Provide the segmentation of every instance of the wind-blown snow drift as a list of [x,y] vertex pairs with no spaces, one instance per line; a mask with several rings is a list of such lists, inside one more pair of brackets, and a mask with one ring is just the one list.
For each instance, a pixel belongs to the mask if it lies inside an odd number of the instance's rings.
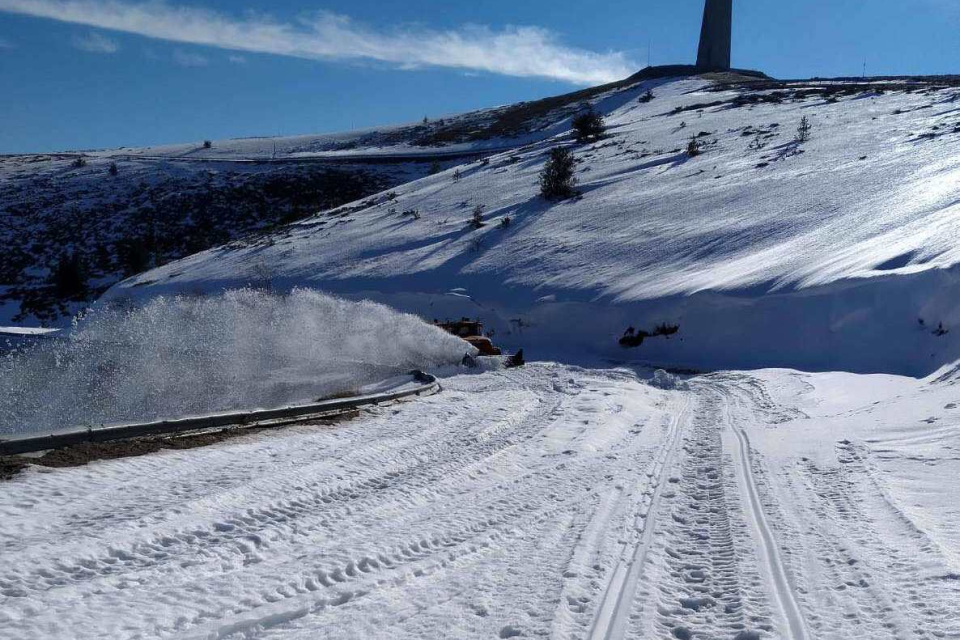
[[471,348],[462,341],[411,316],[371,302],[349,302],[303,288],[283,296],[243,288],[210,297],[159,297],[140,307],[105,306],[78,320],[68,338],[0,359],[0,433],[36,432],[81,425],[95,425],[187,416],[227,410],[269,408],[344,392],[406,371],[456,362]]

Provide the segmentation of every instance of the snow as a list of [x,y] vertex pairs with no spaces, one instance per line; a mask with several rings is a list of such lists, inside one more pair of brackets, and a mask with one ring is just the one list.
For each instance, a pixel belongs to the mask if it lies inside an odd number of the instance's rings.
[[647,384],[651,371],[538,363],[522,369],[448,377],[441,395],[375,409],[337,428],[304,426],[253,435],[204,449],[176,451],[55,471],[36,468],[5,484],[0,495],[0,624],[9,638],[400,638],[451,637],[867,639],[948,638],[960,635],[960,539],[956,527],[960,425],[957,384],[899,377],[769,370],[754,373],[728,372],[685,378],[685,389],[665,390]]
[[[255,268],[270,272],[277,287],[312,286],[343,295],[369,297],[427,318],[481,314],[505,345],[557,357],[550,349],[563,335],[564,351],[623,358],[616,341],[628,326],[681,325],[680,340],[648,340],[637,357],[696,368],[790,367],[923,376],[960,358],[958,342],[933,332],[941,325],[948,331],[960,321],[958,278],[960,215],[953,188],[960,176],[960,156],[954,153],[957,89],[907,84],[882,93],[869,86],[832,100],[802,92],[823,85],[799,84],[772,102],[737,104],[736,99],[776,96],[770,90],[720,89],[700,79],[647,82],[597,97],[595,106],[606,114],[610,137],[592,145],[574,146],[565,120],[521,148],[460,167],[461,178],[455,181],[452,169],[396,188],[397,197],[325,212],[274,235],[271,242],[241,249],[221,248],[195,255],[115,286],[107,297],[142,297],[170,291],[223,289],[248,281]],[[538,196],[537,178],[550,148],[572,144],[583,197],[560,203],[546,202]],[[803,115],[814,125],[811,141],[794,143],[794,133]],[[704,154],[691,158],[683,150],[690,135],[702,135]],[[475,231],[467,224],[475,205],[483,205],[487,226]],[[657,98],[646,104],[636,99],[651,86]],[[519,318],[528,328],[521,334],[514,325]],[[416,209],[420,218],[401,214]]]
[[[718,88],[698,79],[647,82],[592,97],[610,125],[610,137],[593,145],[574,145],[567,112],[546,116],[510,151],[420,180],[367,200],[322,213],[256,242],[206,251],[116,285],[66,342],[44,342],[29,359],[0,359],[0,381],[14,387],[0,402],[19,428],[48,424],[52,417],[109,419],[280,402],[380,380],[417,365],[444,375],[440,395],[366,410],[358,419],[335,426],[307,425],[243,436],[211,447],[99,462],[72,469],[29,468],[0,490],[0,627],[7,638],[470,639],[474,638],[820,640],[960,639],[960,299],[957,89],[910,82],[878,83],[829,97],[818,92],[831,83],[793,83],[784,90]],[[428,320],[480,316],[498,343],[543,360],[514,370],[486,358],[472,371],[458,367],[464,343],[380,305],[344,301],[296,287],[314,287],[354,300],[374,300]],[[410,127],[278,144],[284,154],[421,154]],[[536,183],[546,154],[557,145],[573,146],[583,197],[555,204],[539,199]],[[274,140],[137,152],[175,157],[266,154]],[[627,327],[650,332],[662,324],[681,326],[676,336],[649,338],[635,351],[617,344]],[[792,134],[803,115],[813,123],[813,139],[798,145]],[[222,291],[261,281],[290,294]],[[681,149],[700,131],[705,153],[691,159]],[[484,205],[485,227],[467,226],[476,205]],[[456,154],[505,141],[441,147]],[[649,87],[656,99],[637,102]]]
[[0,358],[0,434],[45,433],[78,427],[145,422],[233,411],[277,408],[343,393],[356,395],[361,387],[414,370],[459,362],[465,353],[476,351],[465,342],[417,319],[374,303],[350,302],[301,289],[284,296],[247,289],[209,297],[155,298],[142,307],[103,307],[82,318],[63,340],[46,341]]

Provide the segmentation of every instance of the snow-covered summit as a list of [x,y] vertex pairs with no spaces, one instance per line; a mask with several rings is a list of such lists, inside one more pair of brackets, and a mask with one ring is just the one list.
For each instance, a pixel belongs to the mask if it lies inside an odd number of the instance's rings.
[[[555,123],[551,137],[414,182],[378,197],[320,214],[246,247],[227,246],[193,256],[120,284],[107,295],[141,297],[169,291],[217,290],[269,277],[273,286],[284,288],[304,284],[349,295],[372,297],[426,316],[482,315],[509,345],[539,343],[620,355],[617,338],[629,325],[680,324],[680,340],[647,341],[639,355],[697,366],[786,366],[925,374],[960,356],[949,331],[960,319],[957,291],[960,225],[958,88],[928,82],[824,83],[765,83],[719,87],[702,78],[644,81],[594,94],[590,99],[606,116],[608,136],[596,144],[576,145],[569,132],[569,116]],[[569,145],[577,157],[580,198],[550,203],[538,195],[538,175],[551,148]],[[804,116],[812,124],[811,140],[798,144],[795,131]],[[703,154],[691,158],[685,149],[691,136],[703,143]],[[467,223],[478,205],[487,225],[476,230]],[[653,101],[639,100],[650,89]]]

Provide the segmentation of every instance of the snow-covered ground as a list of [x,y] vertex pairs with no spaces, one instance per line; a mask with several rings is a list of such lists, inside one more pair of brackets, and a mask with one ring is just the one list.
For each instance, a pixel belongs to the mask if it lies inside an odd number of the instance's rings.
[[[498,343],[544,361],[519,369],[470,373],[447,366],[440,395],[377,408],[350,422],[251,434],[210,447],[52,470],[32,467],[0,488],[0,638],[550,638],[664,640],[960,640],[960,248],[959,88],[926,80],[857,85],[814,82],[720,89],[700,78],[609,87],[589,96],[606,116],[610,135],[598,143],[576,146],[568,132],[571,106],[480,112],[439,122],[340,136],[228,142],[123,152],[141,161],[233,160],[479,151],[500,144],[522,145],[282,228],[259,239],[206,251],[113,286],[104,302],[125,304],[171,293],[210,294],[251,283],[281,291],[306,285],[434,318],[482,317]],[[323,353],[302,346],[330,338],[308,313],[289,322],[239,321],[240,347],[209,362],[237,362],[235,370],[183,375],[176,355],[167,369],[145,365],[114,377],[138,390],[164,372],[209,399],[231,398],[231,375],[248,387],[301,384],[323,370]],[[537,177],[551,148],[573,148],[582,197],[554,204],[538,197]],[[617,342],[627,327],[650,331],[658,324],[679,325],[679,333],[625,352]],[[206,334],[177,321],[162,344],[206,347]],[[471,139],[473,127],[495,129],[529,112],[520,137]],[[263,370],[247,349],[266,326],[276,336],[256,355],[280,354],[283,365]],[[462,347],[403,320],[452,361]],[[682,378],[631,363],[636,360],[708,370]],[[809,142],[793,140],[803,116],[814,126]],[[683,151],[692,135],[705,146],[696,158]],[[467,224],[480,205],[486,226]],[[405,367],[419,350],[399,347]],[[90,153],[101,164],[121,152]],[[347,321],[350,334],[371,333]],[[360,355],[381,342],[359,343]]]
[[[371,297],[427,317],[481,315],[509,347],[526,346],[543,355],[559,341],[564,349],[618,357],[618,339],[629,325],[648,330],[660,323],[680,324],[680,340],[647,341],[640,357],[702,368],[775,366],[924,375],[960,358],[960,343],[944,335],[960,322],[958,279],[960,217],[955,186],[959,177],[957,88],[930,84],[864,85],[832,96],[822,93],[830,83],[803,83],[775,89],[722,88],[699,79],[649,81],[598,96],[595,105],[608,116],[609,137],[592,145],[573,145],[567,125],[554,128],[559,133],[510,152],[454,169],[398,187],[395,195],[325,212],[279,232],[258,246],[212,249],[115,286],[108,296],[149,296],[169,290],[216,289],[245,282],[254,269],[269,271],[278,287],[306,284],[346,295]],[[538,195],[538,175],[551,148],[570,144],[578,160],[581,199],[548,203]],[[804,115],[813,126],[811,141],[799,145],[793,138]],[[702,156],[688,157],[685,145],[694,134],[705,145]],[[467,223],[478,204],[488,224],[477,231]],[[650,87],[657,97],[646,104],[637,100]]]
[[382,407],[337,428],[307,426],[244,437],[219,446],[94,464],[79,469],[26,472],[0,490],[0,624],[4,638],[508,638],[512,637],[862,640],[960,638],[960,505],[960,389],[948,371],[941,380],[770,370],[757,373],[717,373],[679,382],[660,373],[655,387],[633,370],[540,365],[445,379],[443,393],[413,403]]

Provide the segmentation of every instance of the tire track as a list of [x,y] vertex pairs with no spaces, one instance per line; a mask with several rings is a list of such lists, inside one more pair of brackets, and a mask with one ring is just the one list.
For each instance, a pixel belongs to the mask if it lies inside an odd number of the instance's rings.
[[747,489],[750,516],[763,544],[765,564],[773,580],[776,593],[776,598],[787,621],[792,640],[807,640],[808,634],[805,621],[781,560],[776,539],[766,519],[760,502],[752,469],[752,458],[748,436],[740,429],[734,426],[734,431],[740,443],[739,459],[741,474]]
[[624,637],[629,618],[630,611],[647,556],[653,544],[657,514],[667,482],[667,478],[683,438],[684,426],[691,401],[687,396],[673,420],[670,438],[652,473],[652,492],[645,510],[636,515],[636,528],[643,532],[637,541],[625,543],[619,560],[612,573],[610,581],[598,608],[597,614],[588,636],[592,640],[610,640]]
[[721,405],[724,426],[728,427],[736,437],[737,447],[732,451],[739,477],[746,494],[744,502],[753,530],[761,544],[762,557],[760,558],[773,586],[773,596],[783,616],[791,640],[808,640],[812,638],[798,598],[786,570],[786,564],[780,554],[780,548],[761,501],[754,470],[754,460],[749,436],[733,417],[731,411],[732,407],[747,404],[745,410],[763,415],[767,422],[781,422],[796,416],[783,413],[766,391],[760,381],[740,375],[728,374],[707,382],[718,394],[718,401]]
[[[784,617],[791,640],[807,640],[811,637],[797,597],[792,586],[781,557],[776,537],[767,519],[759,494],[753,469],[754,463],[749,437],[731,416],[731,404],[735,403],[736,394],[719,385],[723,420],[736,436],[738,447],[733,453],[741,481],[746,490],[745,509],[761,544],[763,565],[766,569],[774,588],[774,597]],[[764,393],[762,406],[763,412],[770,413],[770,403]],[[751,392],[747,391],[748,399]]]

